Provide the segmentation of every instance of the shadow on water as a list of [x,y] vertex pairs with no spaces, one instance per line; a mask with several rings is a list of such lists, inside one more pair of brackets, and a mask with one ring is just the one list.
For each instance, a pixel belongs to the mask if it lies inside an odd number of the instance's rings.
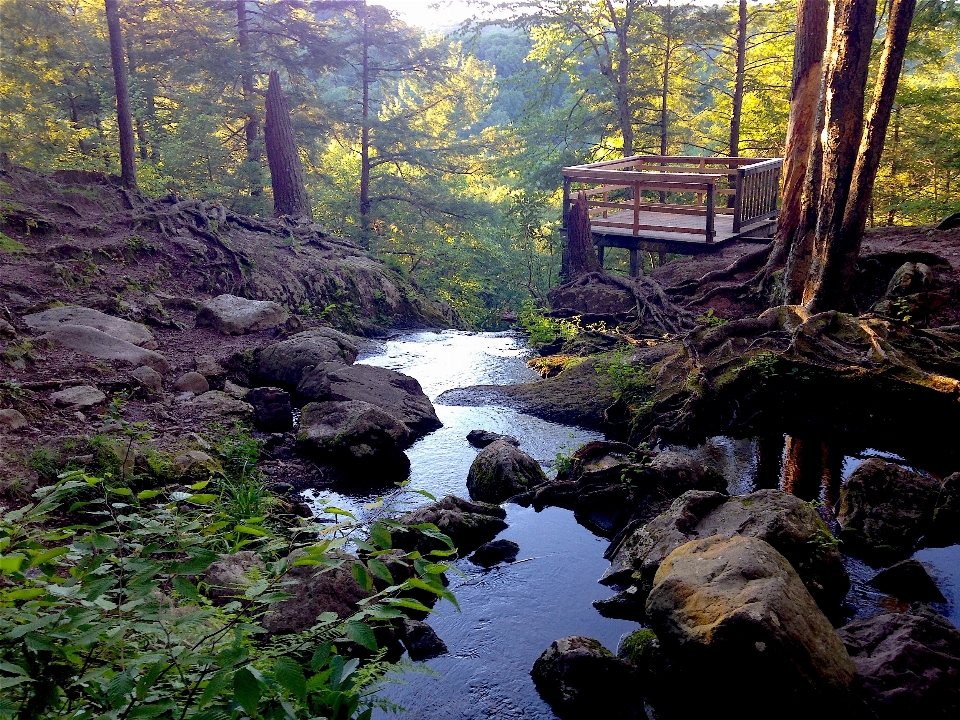
[[[536,692],[529,674],[536,657],[554,640],[573,634],[592,636],[614,651],[621,636],[639,627],[634,623],[603,618],[590,604],[612,593],[596,582],[608,565],[602,557],[607,542],[576,523],[572,512],[552,507],[539,513],[531,509],[507,505],[509,528],[499,536],[519,543],[518,561],[485,570],[462,558],[456,566],[464,574],[448,573],[462,612],[444,600],[428,620],[448,646],[450,652],[427,663],[436,676],[417,673],[403,675],[401,684],[388,685],[384,695],[408,709],[408,717],[421,719],[516,718],[549,720],[556,717]],[[951,470],[870,447],[861,440],[815,437],[809,432],[793,435],[773,431],[760,438],[713,437],[697,448],[681,448],[721,471],[728,480],[730,494],[745,494],[759,488],[781,488],[809,501],[818,501],[828,522],[842,484],[865,458],[878,456],[918,470],[943,473]],[[477,452],[464,438],[472,428],[514,435],[523,449],[548,469],[559,453],[567,455],[582,444],[601,437],[598,433],[546,421],[498,405],[454,406],[436,404],[443,427],[420,440],[406,452],[411,460],[411,485],[440,497],[450,493],[466,497],[465,477]],[[530,353],[516,334],[446,331],[405,334],[385,341],[370,341],[358,362],[391,368],[415,377],[432,401],[448,390],[480,384],[504,385],[537,380],[539,376],[525,365]],[[960,625],[960,545],[948,548],[920,550],[914,557],[924,563],[949,601],[935,608]],[[877,572],[855,558],[844,557],[853,584],[848,600],[857,617],[904,608],[866,583]],[[362,506],[385,490],[325,493],[316,503],[328,502],[362,513]]]

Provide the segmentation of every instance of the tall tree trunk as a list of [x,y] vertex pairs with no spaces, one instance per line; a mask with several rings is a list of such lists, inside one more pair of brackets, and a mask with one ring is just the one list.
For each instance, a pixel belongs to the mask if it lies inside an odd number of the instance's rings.
[[[826,46],[829,12],[829,0],[798,0],[796,38],[794,52],[790,108],[784,156],[782,199],[775,239],[764,271],[762,290],[766,294],[772,286],[775,272],[783,268],[787,261],[794,238],[801,224],[801,201],[808,165],[813,147],[818,139],[818,110],[824,50]],[[780,298],[773,298],[775,304]]]
[[114,76],[120,146],[121,180],[124,187],[133,190],[138,189],[135,159],[135,142],[128,85],[127,68],[124,56],[124,47],[117,0],[105,0],[105,11],[109,36],[112,67]]
[[[849,180],[845,173],[849,160],[838,162],[838,169],[842,165],[845,174],[838,173],[838,182],[844,182],[847,193],[833,192],[837,203],[843,202],[839,226],[836,219],[837,206],[830,204],[831,216],[821,231],[819,226],[812,270],[805,292],[804,301],[812,311],[851,309],[853,280],[872,193],[882,153],[884,141],[903,64],[904,54],[917,0],[891,0],[889,20],[872,103],[865,122]],[[862,36],[869,47],[875,15],[870,14],[870,36]],[[864,65],[869,61],[869,49],[860,51],[867,56]],[[862,97],[859,109],[862,117]]]
[[585,193],[581,191],[569,210],[567,220],[567,281],[575,280],[580,275],[600,271],[600,264],[594,247],[590,223],[587,197]]
[[295,218],[312,217],[312,208],[304,183],[303,169],[293,132],[288,103],[282,89],[278,71],[272,70],[269,76],[268,89],[266,95],[266,115],[264,132],[268,161],[271,173],[271,182],[273,190],[275,215],[288,215]]
[[623,143],[623,156],[627,157],[633,155],[634,137],[630,99],[631,90],[629,82],[630,78],[629,31],[632,24],[635,3],[629,0],[625,5],[623,19],[618,18],[615,8],[611,0],[607,0],[607,11],[616,32],[617,40],[616,52],[617,58],[616,85],[615,90],[618,112],[618,117]]
[[247,119],[244,127],[246,156],[246,162],[255,164],[250,175],[250,194],[255,197],[262,195],[262,184],[261,167],[262,157],[258,138],[259,134],[259,120],[256,109],[254,94],[254,79],[248,18],[246,5],[248,0],[237,0],[236,5],[238,36],[242,67],[241,75],[243,99],[247,110]]
[[740,131],[745,79],[745,62],[747,39],[747,0],[739,0],[739,4],[736,41],[736,71],[729,139],[729,157],[739,157]]
[[[670,62],[672,58],[672,4],[668,2],[664,19],[665,49],[661,89],[660,126],[660,153],[661,157],[667,156],[668,146],[668,102],[670,70]],[[660,203],[665,203],[667,199],[666,191],[660,191],[659,196]]]
[[359,9],[362,14],[362,59],[361,82],[362,86],[361,109],[361,169],[359,195],[359,207],[361,226],[361,242],[364,247],[369,247],[370,239],[370,215],[371,211],[370,190],[370,174],[371,170],[370,155],[370,87],[371,83],[369,26],[366,2]]
[[[137,143],[137,150],[140,160],[143,162],[148,159],[148,131],[142,114],[143,110],[141,107],[141,112],[137,113],[135,120],[135,132]],[[128,74],[130,85],[135,87],[143,85],[139,81],[137,64],[132,42],[128,36],[125,40],[126,52],[128,67]]]

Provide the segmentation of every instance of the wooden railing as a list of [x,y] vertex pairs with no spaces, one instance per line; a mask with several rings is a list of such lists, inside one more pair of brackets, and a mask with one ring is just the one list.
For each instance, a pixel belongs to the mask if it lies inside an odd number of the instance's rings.
[[[563,204],[564,222],[575,193],[582,190],[587,194],[592,226],[629,229],[635,237],[643,231],[678,233],[704,236],[707,243],[713,242],[715,235],[715,218],[717,214],[732,215],[734,234],[776,217],[782,159],[639,155],[623,159],[563,168],[564,187]],[[704,217],[703,227],[640,224],[640,211]],[[626,223],[623,215],[611,219],[610,214],[629,211],[633,220]],[[644,192],[658,193],[659,202],[642,196]],[[696,199],[683,201],[684,196]]]

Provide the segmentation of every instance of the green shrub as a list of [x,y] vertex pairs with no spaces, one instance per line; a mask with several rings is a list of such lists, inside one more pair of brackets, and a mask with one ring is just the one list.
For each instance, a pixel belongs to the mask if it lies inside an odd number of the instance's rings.
[[[217,495],[203,492],[208,482],[195,484],[188,492],[134,491],[124,487],[107,488],[102,479],[73,471],[35,494],[36,502],[16,510],[0,510],[0,718],[14,720],[64,718],[147,718],[211,720],[328,718],[338,720],[369,718],[374,707],[395,707],[375,695],[378,683],[390,668],[377,644],[372,628],[401,618],[405,609],[429,610],[405,594],[414,589],[457,601],[442,585],[443,558],[454,553],[451,542],[432,525],[419,526],[421,531],[444,541],[448,550],[434,551],[432,559],[413,552],[401,557],[416,571],[408,581],[396,584],[381,557],[394,554],[390,532],[401,527],[383,510],[370,525],[357,524],[349,513],[338,511],[335,525],[307,524],[277,534],[252,517],[239,524],[216,508]],[[372,593],[359,612],[345,619],[326,612],[309,631],[272,640],[259,623],[272,604],[288,598],[282,578],[290,563],[290,550],[299,550],[295,564],[316,566],[322,571],[341,565],[345,557],[334,552],[350,538],[362,557],[351,569],[358,582]],[[218,558],[225,533],[245,538],[245,547],[258,553],[266,567],[226,605],[216,607],[204,594],[197,578]],[[362,658],[343,654],[350,648],[363,648]],[[374,577],[390,584],[375,593]]]

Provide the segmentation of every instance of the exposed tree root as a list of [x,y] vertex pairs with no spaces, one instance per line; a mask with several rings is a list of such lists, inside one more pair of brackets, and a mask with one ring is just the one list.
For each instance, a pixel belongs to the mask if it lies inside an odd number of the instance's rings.
[[687,294],[694,291],[705,284],[734,278],[742,272],[754,269],[764,264],[770,252],[770,246],[764,246],[761,250],[745,254],[724,268],[709,272],[698,278],[685,281],[678,285],[665,288],[666,292],[672,294]]

